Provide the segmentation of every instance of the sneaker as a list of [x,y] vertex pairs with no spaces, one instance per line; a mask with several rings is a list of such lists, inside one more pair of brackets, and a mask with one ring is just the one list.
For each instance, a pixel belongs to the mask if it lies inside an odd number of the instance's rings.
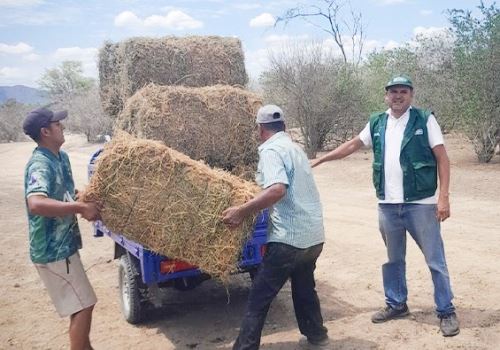
[[381,323],[394,319],[401,318],[405,317],[409,315],[409,311],[408,307],[405,303],[403,307],[404,308],[398,309],[390,307],[392,306],[387,305],[384,309],[380,310],[373,315],[371,319],[373,323]]
[[299,340],[299,344],[302,349],[308,349],[312,350],[317,349],[330,349],[329,344],[330,346],[330,341],[329,337],[327,337],[321,340],[315,340],[309,339],[304,337]]
[[457,335],[460,331],[458,318],[457,317],[455,312],[451,313],[451,314],[440,317],[440,329],[443,335],[443,336],[448,337]]

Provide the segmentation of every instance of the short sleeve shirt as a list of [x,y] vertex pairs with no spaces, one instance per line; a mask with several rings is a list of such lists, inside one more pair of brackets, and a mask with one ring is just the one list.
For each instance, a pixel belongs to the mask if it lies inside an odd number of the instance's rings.
[[[70,215],[59,217],[48,217],[30,214],[28,210],[29,228],[30,258],[35,263],[44,264],[64,259],[75,253],[82,245],[81,237],[76,216]],[[31,195],[40,195],[60,201],[73,201],[75,197],[75,189],[69,159],[65,152],[60,151],[58,157],[46,148],[36,147],[25,169],[24,185],[26,202]]]
[[297,144],[293,143],[289,136],[284,132],[278,132],[270,138],[259,147],[259,160],[256,181],[261,187],[266,188],[278,183],[284,184],[287,188],[285,196],[270,209],[270,220],[268,242],[276,242],[283,243],[302,249],[324,242],[324,233],[322,207],[308,159],[304,152]]

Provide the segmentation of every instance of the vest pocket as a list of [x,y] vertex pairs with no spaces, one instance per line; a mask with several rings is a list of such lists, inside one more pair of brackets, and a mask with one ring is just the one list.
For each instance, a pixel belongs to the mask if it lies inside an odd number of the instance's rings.
[[417,192],[424,191],[428,191],[435,190],[437,185],[436,164],[432,162],[414,162],[413,166],[415,177],[415,183]]
[[381,174],[382,168],[382,164],[380,163],[376,163],[374,162],[372,166],[373,168],[373,173],[372,178],[373,184],[378,193],[379,189],[380,191]]

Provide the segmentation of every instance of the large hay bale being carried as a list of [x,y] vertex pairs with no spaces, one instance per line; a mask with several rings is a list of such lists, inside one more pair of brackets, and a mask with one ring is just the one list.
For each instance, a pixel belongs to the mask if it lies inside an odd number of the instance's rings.
[[119,43],[106,42],[99,52],[99,70],[101,97],[104,110],[111,116],[116,116],[122,110],[126,100],[142,87],[149,83],[155,83],[161,85],[180,85],[194,87],[208,86],[218,84],[244,86],[248,80],[244,64],[244,57],[240,41],[236,38],[209,36],[172,37],[172,36],[160,38],[132,38]]
[[155,141],[137,139],[122,132],[106,145],[98,161],[95,172],[83,196],[82,200],[96,200],[103,205],[102,220],[107,227],[114,232],[118,232],[158,253],[194,264],[204,271],[223,280],[235,269],[244,242],[252,230],[253,218],[246,219],[242,227],[236,230],[228,230],[221,220],[221,212],[229,206],[242,204],[254,196],[259,190],[258,186],[223,171],[213,169]]
[[178,86],[161,86],[150,84],[139,91],[127,101],[127,105],[116,121],[116,127],[139,137],[158,140],[196,160],[203,160],[211,166],[230,171],[234,174],[249,179],[253,178],[256,169],[257,155],[257,142],[255,132],[255,117],[257,110],[261,105],[261,99],[253,93],[239,88],[221,85],[198,88],[189,88]]

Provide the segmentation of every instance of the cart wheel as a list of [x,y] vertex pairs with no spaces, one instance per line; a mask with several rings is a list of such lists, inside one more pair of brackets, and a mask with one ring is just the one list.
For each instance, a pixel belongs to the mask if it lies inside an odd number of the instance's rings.
[[139,268],[134,257],[127,253],[121,256],[119,268],[119,281],[120,297],[122,312],[128,323],[135,324],[139,323],[143,320],[147,304],[145,296],[147,295],[147,286],[142,281]]

